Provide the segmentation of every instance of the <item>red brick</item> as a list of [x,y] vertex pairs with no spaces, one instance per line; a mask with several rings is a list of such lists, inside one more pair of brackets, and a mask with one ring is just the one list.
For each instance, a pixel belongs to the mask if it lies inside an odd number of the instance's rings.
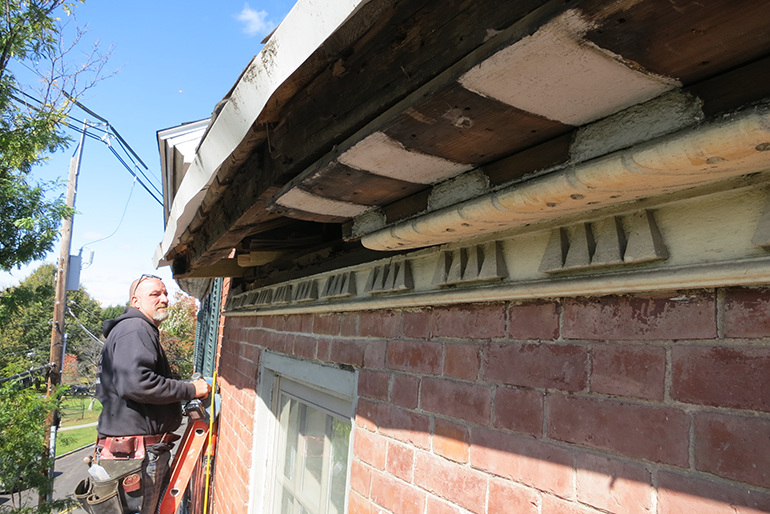
[[262,328],[267,329],[275,329],[276,325],[276,321],[277,317],[275,316],[263,316],[262,318],[261,316],[262,322]]
[[664,399],[666,366],[666,351],[663,347],[636,346],[598,345],[593,347],[591,354],[592,360],[590,386],[591,391],[609,395],[623,396],[662,401]]
[[317,354],[316,358],[321,361],[328,362],[330,358],[331,347],[332,341],[329,339],[322,338],[317,340]]
[[421,448],[428,449],[430,445],[430,422],[428,417],[417,413],[385,404],[380,404],[378,409],[377,418],[381,433],[385,435]]
[[562,334],[565,339],[632,340],[711,339],[717,337],[715,299],[710,292],[690,295],[612,296],[597,298],[565,299]]
[[617,452],[627,456],[683,467],[688,465],[689,422],[686,415],[681,411],[675,409],[568,396],[552,395],[547,398],[547,408],[550,416],[547,429],[547,436],[555,439],[595,448]]
[[539,514],[539,495],[535,490],[504,480],[494,478],[490,480],[489,487],[488,514],[508,514],[512,513],[523,514]]
[[[589,509],[578,504],[560,499],[556,497],[544,495],[542,503],[542,514],[596,514],[595,509]],[[659,511],[662,513],[666,511]]]
[[373,474],[371,499],[382,507],[394,513],[418,513],[423,512],[426,500],[426,494],[413,487],[381,473]]
[[672,398],[683,402],[724,407],[770,411],[770,347],[755,348],[727,348],[692,346],[676,346],[672,352]]
[[339,334],[344,337],[354,336],[358,336],[358,331],[359,317],[357,312],[349,312],[340,315],[340,330]]
[[442,367],[443,349],[443,345],[439,343],[422,341],[389,341],[387,348],[387,366],[392,369],[411,372],[436,375],[441,373]]
[[403,319],[402,333],[404,337],[416,339],[429,339],[431,335],[430,331],[431,325],[431,310],[421,310],[419,311],[403,311],[402,315]]
[[359,398],[356,407],[356,424],[371,431],[376,431],[377,427],[377,411],[380,404],[369,401],[363,398]]
[[502,338],[505,334],[505,308],[503,304],[474,304],[470,305],[454,306],[434,309],[432,320],[432,331],[433,337],[461,338],[466,339],[481,339]]
[[581,346],[531,343],[491,343],[486,351],[484,379],[488,381],[526,387],[558,389],[572,392],[582,390],[586,387],[588,355],[587,349]]
[[359,396],[384,401],[388,401],[388,382],[390,377],[390,373],[365,370],[360,370],[358,380],[358,392]]
[[494,406],[494,416],[493,427],[501,428],[537,436],[542,436],[543,418],[543,393],[534,390],[518,389],[500,387],[495,391]]
[[517,340],[555,340],[559,337],[560,308],[559,304],[552,302],[535,302],[513,305],[509,308],[509,338]]
[[385,341],[376,341],[369,341],[366,346],[364,352],[364,367],[368,368],[385,369],[387,342]]
[[377,510],[370,502],[358,494],[354,491],[351,491],[348,498],[348,514],[376,514]]
[[293,336],[285,333],[264,333],[260,340],[260,344],[265,347],[284,354],[293,354]]
[[367,466],[359,461],[360,460],[353,459],[351,463],[350,484],[351,488],[365,497],[369,495],[371,483],[371,469]]
[[659,471],[658,480],[658,512],[669,514],[756,514],[763,512],[770,512],[770,494],[760,492],[737,485],[733,487],[723,483],[712,481],[703,477],[695,477],[663,471]]
[[420,405],[422,409],[472,423],[483,425],[488,425],[490,421],[491,407],[491,392],[488,387],[472,384],[441,379],[423,378],[420,396]]
[[304,336],[300,334],[293,335],[294,340],[293,345],[293,354],[297,356],[312,359],[316,357],[316,339],[313,337]]
[[569,451],[526,436],[520,436],[492,430],[476,428],[471,433],[471,466],[513,480],[538,489],[565,497],[572,497],[573,471],[573,456]]
[[285,332],[291,332],[289,333],[299,332],[301,326],[299,318],[293,315],[281,315],[276,317],[276,329]]
[[724,327],[725,337],[753,338],[770,336],[770,289],[730,288],[725,292],[724,313]]
[[479,513],[484,512],[487,487],[487,479],[484,474],[424,452],[418,452],[415,457],[415,484],[444,498],[472,512]]
[[392,377],[391,403],[395,405],[409,409],[416,409],[418,405],[419,383],[419,379],[415,377],[406,375],[394,374]]
[[301,325],[300,331],[304,333],[309,334],[314,333],[314,315],[306,313],[304,314],[299,314],[301,321]]
[[444,375],[450,377],[467,380],[477,380],[480,367],[480,350],[477,344],[447,344],[445,347],[444,370]]
[[362,367],[364,362],[364,355],[366,344],[364,341],[356,340],[350,340],[342,339],[340,340],[334,340],[332,343],[329,357],[330,361],[337,363],[347,364],[358,367]]
[[465,511],[436,497],[428,496],[426,510],[426,514],[463,514]]
[[440,419],[436,419],[434,423],[434,434],[432,440],[432,446],[435,453],[453,461],[463,463],[468,462],[469,446],[469,434],[468,429],[464,426]]
[[627,463],[599,456],[585,454],[576,456],[577,480],[577,499],[581,502],[609,512],[621,512],[627,514],[646,514],[653,511],[653,493],[651,473],[642,466]]
[[770,489],[770,420],[751,417],[742,417],[713,413],[698,413],[695,418],[695,469],[707,472],[726,478]]
[[386,471],[396,477],[408,482],[412,482],[414,466],[414,450],[404,445],[390,441],[387,448],[387,456]]
[[340,316],[336,314],[315,314],[315,317],[313,325],[313,331],[315,334],[335,336],[339,334],[340,330]]
[[386,463],[386,440],[382,437],[362,429],[356,429],[354,435],[354,456],[374,467],[380,470],[384,470]]
[[359,313],[359,335],[363,337],[372,337],[393,338],[400,337],[402,320],[400,311],[368,311]]

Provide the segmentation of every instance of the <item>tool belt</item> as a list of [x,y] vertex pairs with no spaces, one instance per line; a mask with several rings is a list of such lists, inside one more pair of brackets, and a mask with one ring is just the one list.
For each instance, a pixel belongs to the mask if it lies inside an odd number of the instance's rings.
[[146,451],[146,447],[161,443],[170,444],[180,438],[178,434],[166,433],[168,434],[107,437],[98,439],[96,445],[92,462],[102,467],[110,477],[104,481],[92,477],[82,480],[76,487],[74,495],[87,513],[94,514],[112,514],[128,512],[137,512],[141,509],[143,496],[142,482],[143,466]]
[[83,509],[90,514],[108,514],[135,513],[141,510],[143,498],[142,481],[144,458],[140,459],[129,459],[106,461],[102,463],[110,478],[102,480],[90,476],[78,483],[74,492],[74,496],[80,503]]
[[107,437],[98,439],[96,445],[100,449],[100,460],[143,459],[145,454],[145,447],[161,443],[170,444],[179,439],[179,435],[172,433],[165,434]]

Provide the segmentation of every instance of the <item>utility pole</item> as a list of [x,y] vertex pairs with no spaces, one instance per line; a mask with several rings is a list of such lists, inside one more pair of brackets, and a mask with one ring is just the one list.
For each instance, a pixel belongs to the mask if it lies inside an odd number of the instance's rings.
[[[69,274],[69,263],[74,217],[74,213],[63,220],[61,234],[61,244],[60,255],[56,269],[55,294],[49,361],[51,368],[48,374],[47,389],[47,395],[50,399],[61,382],[64,348],[66,343],[65,324],[65,317],[67,297],[67,278]],[[65,202],[67,206],[74,210],[78,177],[88,121],[84,121],[81,135],[78,147],[70,162],[68,185]],[[59,421],[59,410],[55,410],[47,417],[46,444],[52,464],[48,472],[48,477],[53,478],[56,441],[56,432]],[[39,503],[52,500],[52,492],[47,498],[39,497]]]

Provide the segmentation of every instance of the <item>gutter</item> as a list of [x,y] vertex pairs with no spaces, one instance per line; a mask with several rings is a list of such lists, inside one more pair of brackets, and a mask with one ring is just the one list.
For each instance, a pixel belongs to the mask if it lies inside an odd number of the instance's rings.
[[555,172],[382,229],[361,237],[362,244],[368,249],[386,251],[412,249],[447,243],[525,226],[529,224],[580,214],[607,207],[709,184],[726,178],[770,170],[770,110],[764,106],[732,115],[722,120],[642,144]]

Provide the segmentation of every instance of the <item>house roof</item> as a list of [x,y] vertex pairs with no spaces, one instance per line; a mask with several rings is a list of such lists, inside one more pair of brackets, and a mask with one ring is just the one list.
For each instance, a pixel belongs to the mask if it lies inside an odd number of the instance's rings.
[[770,146],[770,118],[765,103],[770,96],[770,27],[766,20],[769,1],[671,2],[667,0],[493,1],[432,0],[404,5],[382,0],[319,3],[301,0],[238,80],[206,134],[168,209],[167,229],[155,260],[172,264],[175,276],[235,276],[278,256],[335,239],[381,252],[429,246],[591,211],[766,170]]

